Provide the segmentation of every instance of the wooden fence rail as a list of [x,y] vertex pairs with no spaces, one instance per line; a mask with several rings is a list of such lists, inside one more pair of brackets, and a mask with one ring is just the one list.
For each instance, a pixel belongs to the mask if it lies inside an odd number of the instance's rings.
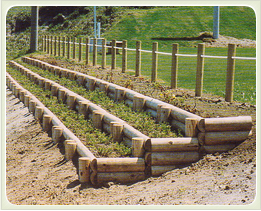
[[[86,38],[86,42],[84,44],[79,37],[79,42],[75,42],[75,38],[67,37],[67,59],[70,59],[71,51],[71,44],[73,50],[72,54],[74,60],[76,56],[76,49],[75,45],[79,45],[78,52],[79,56],[78,60],[82,61],[82,46],[86,46],[86,59],[86,65],[89,65],[89,57],[90,47],[92,47],[93,56],[92,61],[93,66],[97,66],[97,47],[101,47],[102,51],[102,68],[105,68],[106,64],[106,48],[111,49],[111,68],[112,70],[116,68],[116,54],[117,50],[122,50],[122,72],[125,73],[127,69],[127,51],[136,51],[135,76],[138,77],[141,75],[141,53],[152,53],[152,59],[151,82],[157,82],[158,54],[170,56],[172,57],[171,70],[171,89],[177,89],[178,69],[178,57],[197,57],[196,77],[195,96],[201,97],[203,92],[204,63],[204,58],[227,59],[227,73],[226,80],[225,99],[228,103],[233,101],[234,82],[235,74],[235,59],[248,60],[256,60],[256,57],[236,57],[236,44],[228,44],[228,56],[217,56],[205,55],[205,44],[203,43],[198,44],[198,50],[197,54],[179,54],[179,45],[175,43],[172,46],[172,53],[162,52],[158,52],[158,43],[156,42],[153,43],[152,50],[143,50],[141,47],[141,41],[136,41],[136,49],[127,48],[127,40],[122,41],[122,47],[117,47],[117,43],[120,41],[112,40],[111,45],[106,45],[106,40],[101,37],[102,43],[101,45],[97,44],[97,38]],[[56,47],[57,43],[57,39],[56,37],[44,35],[42,38],[42,50],[48,54],[53,54],[53,47],[54,49],[54,55],[56,55],[57,49]],[[63,56],[65,56],[65,47],[66,45],[64,36],[62,40],[58,35],[58,52],[60,52],[60,49],[63,45]],[[90,43],[91,39],[94,42]],[[62,42],[61,46],[60,44]]]

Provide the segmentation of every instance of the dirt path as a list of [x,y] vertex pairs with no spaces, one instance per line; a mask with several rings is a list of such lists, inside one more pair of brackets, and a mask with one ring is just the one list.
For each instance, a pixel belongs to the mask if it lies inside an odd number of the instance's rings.
[[[35,121],[32,115],[28,113],[28,109],[11,94],[10,90],[7,89],[6,94],[7,101],[6,144],[6,186],[7,198],[12,204],[23,205],[99,205],[179,205],[246,205],[251,203],[255,200],[256,186],[256,150],[255,127],[254,128],[254,135],[238,146],[238,147],[227,153],[211,155],[206,155],[203,159],[189,167],[174,170],[156,178],[152,178],[133,184],[126,185],[109,183],[107,187],[97,188],[87,185],[81,185],[78,180],[77,169],[73,162],[65,162],[63,154],[63,146],[53,145],[51,139],[47,133],[43,132],[39,123]],[[239,114],[246,114],[250,113],[254,117],[253,108],[245,107]],[[206,108],[199,108],[197,112],[202,113]],[[235,107],[235,111],[239,111],[236,106],[231,106],[230,110]],[[209,102],[208,104],[213,106],[218,103]],[[225,104],[219,104],[225,107]]]

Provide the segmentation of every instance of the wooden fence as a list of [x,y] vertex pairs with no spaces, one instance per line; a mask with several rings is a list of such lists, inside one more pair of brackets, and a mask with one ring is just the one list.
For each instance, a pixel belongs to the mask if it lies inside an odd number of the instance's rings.
[[[179,44],[172,44],[172,53],[160,52],[158,50],[158,42],[153,42],[152,51],[141,49],[141,41],[136,41],[136,49],[127,48],[127,41],[125,40],[121,42],[121,47],[116,46],[117,40],[112,40],[110,46],[106,45],[106,39],[102,38],[102,45],[97,45],[97,38],[93,38],[92,45],[90,42],[91,38],[86,38],[84,43],[83,39],[78,37],[78,42],[75,42],[75,38],[68,37],[66,42],[66,37],[52,36],[44,35],[42,38],[42,49],[43,51],[56,56],[67,56],[67,60],[71,58],[71,44],[73,50],[72,59],[76,59],[76,45],[78,45],[78,61],[82,61],[82,46],[86,45],[85,60],[86,65],[89,65],[90,55],[90,46],[92,46],[93,54],[92,62],[93,66],[97,66],[97,47],[101,47],[102,51],[101,67],[105,69],[106,63],[106,48],[111,48],[111,69],[116,69],[116,50],[122,50],[122,72],[124,73],[127,68],[127,51],[136,51],[135,74],[136,78],[141,75],[141,53],[152,53],[152,59],[151,82],[157,82],[158,54],[172,56],[171,73],[171,89],[177,89],[178,69],[178,57],[197,57],[196,78],[195,96],[201,97],[203,92],[204,59],[208,58],[227,59],[227,73],[226,80],[225,99],[228,103],[233,101],[233,96],[235,72],[235,59],[248,60],[257,60],[253,57],[236,57],[236,44],[228,44],[228,52],[227,56],[217,56],[205,55],[205,43],[199,44],[197,54],[179,54]],[[67,55],[64,54],[67,48]],[[61,46],[62,48],[62,55],[61,52]],[[58,50],[56,49],[58,44]]]

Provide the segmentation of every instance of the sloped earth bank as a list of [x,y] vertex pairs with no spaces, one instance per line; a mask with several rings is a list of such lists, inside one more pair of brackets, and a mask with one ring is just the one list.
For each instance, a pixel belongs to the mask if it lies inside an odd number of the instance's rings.
[[[76,161],[64,162],[64,151],[62,146],[52,145],[51,139],[41,128],[40,124],[34,120],[33,116],[28,113],[28,109],[12,95],[8,88],[6,94],[7,99],[6,140],[6,186],[7,198],[12,204],[23,205],[30,205],[34,204],[41,205],[249,205],[255,200],[256,188],[256,107],[243,103],[226,103],[223,98],[209,95],[205,95],[201,98],[195,98],[192,91],[180,89],[172,92],[176,97],[173,104],[204,117],[230,116],[251,115],[253,120],[253,135],[234,149],[226,153],[210,155],[206,155],[199,161],[185,168],[172,170],[159,177],[152,177],[134,184],[120,184],[108,183],[105,187],[97,188],[90,185],[81,185],[78,180]],[[167,87],[154,87],[145,79],[122,75],[118,70],[111,73],[109,69],[103,70],[97,68],[81,66],[80,67],[41,55],[41,59],[55,64],[91,74],[101,78],[110,80],[115,83],[127,86],[150,96],[161,99],[162,90]]]

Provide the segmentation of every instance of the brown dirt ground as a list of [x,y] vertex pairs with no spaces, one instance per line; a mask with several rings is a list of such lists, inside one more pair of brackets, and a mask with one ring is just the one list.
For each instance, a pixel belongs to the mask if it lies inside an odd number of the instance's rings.
[[170,99],[163,95],[169,91],[171,96],[175,95],[174,99],[169,102],[173,104],[204,117],[252,115],[253,123],[253,135],[229,152],[220,154],[206,155],[199,161],[187,167],[168,172],[159,177],[151,177],[145,180],[132,184],[118,184],[112,183],[100,188],[96,188],[89,185],[78,183],[77,164],[71,161],[64,162],[64,151],[62,145],[53,145],[47,133],[43,132],[40,124],[34,120],[33,116],[29,113],[27,108],[12,95],[9,89],[6,90],[6,192],[9,203],[19,205],[136,205],[249,205],[255,200],[256,192],[256,107],[245,103],[226,103],[222,97],[205,94],[200,98],[195,98],[193,91],[181,89],[167,91],[169,87],[158,86],[157,88],[144,78],[136,78],[122,73],[118,70],[112,72],[108,69],[103,70],[98,67],[84,66],[53,59],[45,55],[38,58],[60,66],[66,67],[92,75],[135,90],[147,95],[163,100]]

